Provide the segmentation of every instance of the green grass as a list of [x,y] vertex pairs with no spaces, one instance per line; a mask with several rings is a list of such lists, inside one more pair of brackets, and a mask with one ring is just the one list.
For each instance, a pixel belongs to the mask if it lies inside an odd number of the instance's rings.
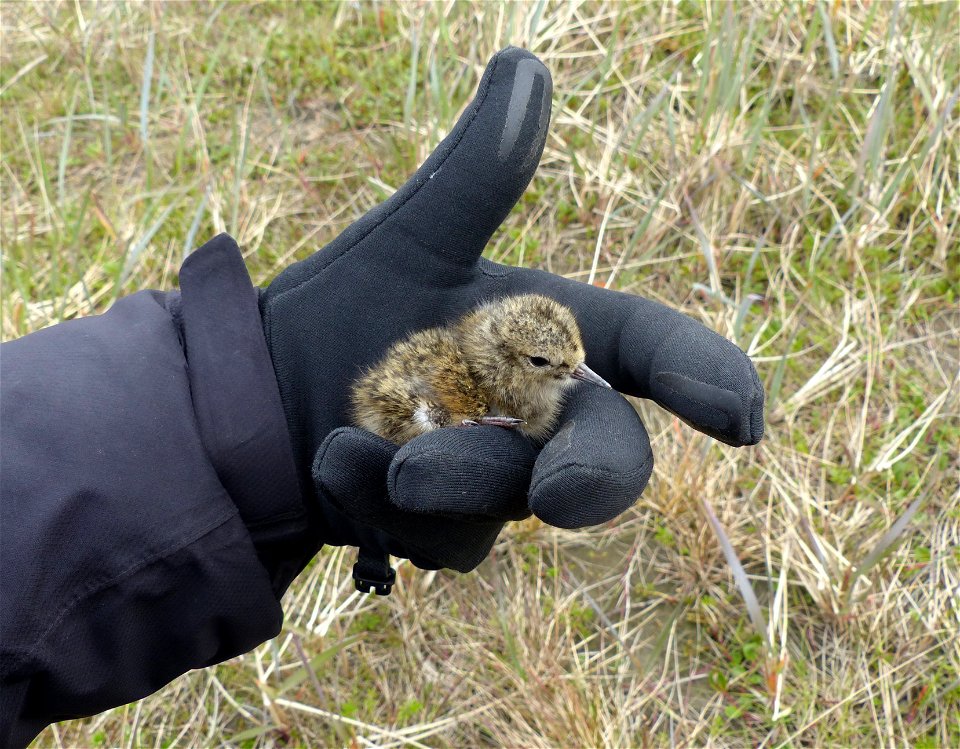
[[220,230],[238,238],[257,284],[324,244],[401,184],[441,139],[475,88],[487,57],[510,42],[535,50],[555,74],[553,124],[539,172],[485,253],[498,261],[538,267],[664,301],[736,341],[753,357],[768,392],[768,432],[760,447],[738,451],[712,443],[648,403],[637,403],[651,433],[658,465],[644,498],[618,522],[574,534],[529,521],[509,527],[479,572],[466,576],[400,567],[398,590],[386,601],[351,593],[350,553],[325,549],[286,596],[282,635],[240,659],[180,678],[154,698],[45,731],[37,746],[583,745],[632,746],[960,746],[960,498],[958,494],[958,424],[960,81],[957,3],[840,2],[435,4],[335,3],[3,4],[0,48],[2,332],[6,340],[64,319],[105,311],[117,297],[141,288],[172,288],[184,254]]

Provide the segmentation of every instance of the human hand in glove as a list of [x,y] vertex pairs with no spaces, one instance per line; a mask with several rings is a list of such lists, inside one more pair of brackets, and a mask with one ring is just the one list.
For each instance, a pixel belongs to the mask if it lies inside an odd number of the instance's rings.
[[[420,567],[470,571],[486,556],[504,523],[534,514],[545,522],[565,529],[600,524],[617,516],[635,502],[649,479],[654,464],[648,436],[636,411],[619,393],[652,399],[700,431],[733,446],[756,444],[762,438],[764,392],[751,361],[738,347],[679,312],[640,297],[602,289],[537,270],[507,267],[480,258],[484,247],[522,193],[537,167],[547,134],[552,86],[548,69],[531,53],[510,47],[491,58],[473,102],[444,141],[394,195],[359,219],[326,247],[282,272],[260,296],[262,318],[304,492],[315,495],[314,515],[322,543],[361,547],[357,585],[388,593],[392,577],[386,554],[408,558]],[[548,295],[571,309],[578,320],[590,367],[613,385],[614,391],[580,384],[570,392],[554,437],[539,447],[513,431],[494,427],[435,430],[400,447],[348,424],[351,384],[396,342],[415,331],[448,323],[485,300],[526,293]]]

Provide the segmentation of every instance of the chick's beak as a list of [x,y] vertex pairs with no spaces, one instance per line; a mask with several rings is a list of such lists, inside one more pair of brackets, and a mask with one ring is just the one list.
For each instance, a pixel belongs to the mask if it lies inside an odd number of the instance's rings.
[[573,371],[570,376],[574,379],[584,381],[603,387],[612,389],[612,386],[606,381],[594,372],[584,363],[580,363]]

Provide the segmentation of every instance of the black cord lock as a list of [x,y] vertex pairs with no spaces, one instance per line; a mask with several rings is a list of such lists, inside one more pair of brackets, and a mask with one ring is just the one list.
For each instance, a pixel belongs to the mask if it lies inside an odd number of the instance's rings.
[[360,547],[358,555],[358,559],[353,568],[352,574],[357,590],[363,593],[374,592],[378,595],[383,596],[389,595],[396,580],[396,573],[389,563],[389,555],[371,552],[367,548]]

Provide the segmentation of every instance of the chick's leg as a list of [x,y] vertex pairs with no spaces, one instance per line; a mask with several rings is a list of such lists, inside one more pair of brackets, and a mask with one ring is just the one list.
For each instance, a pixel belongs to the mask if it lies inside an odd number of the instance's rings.
[[503,428],[514,429],[525,423],[524,420],[512,417],[504,416],[485,416],[478,419],[465,419],[461,422],[461,426],[498,426]]

